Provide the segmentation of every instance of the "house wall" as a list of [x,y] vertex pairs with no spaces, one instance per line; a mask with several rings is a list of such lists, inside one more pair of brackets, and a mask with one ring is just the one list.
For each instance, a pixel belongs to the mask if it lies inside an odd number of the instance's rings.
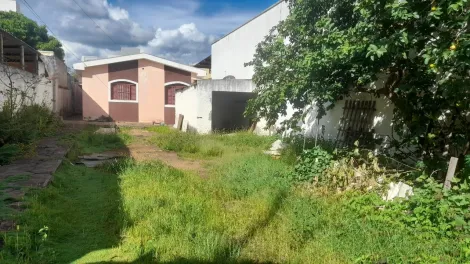
[[[142,59],[142,60],[91,67],[87,67],[82,74],[82,83],[83,91],[82,95],[83,105],[83,117],[86,119],[95,119],[103,115],[106,116],[117,116],[116,121],[138,122],[149,123],[153,122],[158,123],[164,122],[165,118],[165,83],[178,81],[190,84],[197,75],[170,67],[166,67],[162,64]],[[109,102],[109,82],[114,80],[129,80],[138,83],[138,102]],[[171,115],[174,116],[174,107],[171,107]],[[131,119],[129,114],[133,114],[135,120]],[[135,104],[131,107],[127,104]]]
[[108,65],[101,65],[99,66],[89,67],[84,71],[82,73],[82,89],[83,111],[83,115],[84,119],[95,119],[101,116],[109,116],[109,88],[108,81],[109,83]]
[[256,51],[256,47],[269,33],[271,29],[288,16],[289,12],[288,5],[285,1],[281,1],[270,9],[261,14],[238,29],[216,42],[212,46],[212,79],[222,79],[227,76],[231,75],[238,79],[251,79],[254,73],[253,67],[245,67],[244,64],[252,60]]
[[178,82],[183,82],[189,84],[191,84],[192,76],[193,75],[189,72],[184,71],[174,68],[166,66],[164,67],[165,71],[165,83],[173,82],[180,81]]
[[129,80],[134,82],[139,83],[139,61],[136,60],[134,61],[123,62],[111,64],[108,65],[109,73],[109,81],[111,81],[121,79]]
[[158,123],[163,122],[164,118],[165,90],[164,91],[165,76],[164,65],[146,60],[139,60],[139,114],[139,122],[154,122]]

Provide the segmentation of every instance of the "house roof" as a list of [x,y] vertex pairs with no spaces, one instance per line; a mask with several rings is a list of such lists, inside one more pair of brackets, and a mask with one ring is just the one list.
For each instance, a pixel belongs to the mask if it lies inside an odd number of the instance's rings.
[[195,67],[182,64],[151,55],[143,53],[128,55],[109,58],[87,61],[73,64],[74,69],[79,71],[81,70],[85,70],[85,68],[90,67],[122,62],[145,59],[151,61],[182,70],[189,72],[196,73],[199,77],[204,77],[206,74],[205,70],[200,69]]
[[198,63],[194,65],[194,67],[199,68],[206,68],[211,69],[211,56],[209,56],[207,57]]
[[[3,37],[4,53],[5,58],[8,60],[9,56],[14,56],[20,53],[20,47],[23,46],[24,48],[24,52],[26,57],[25,60],[30,61],[29,56],[38,54],[38,51],[36,50],[25,42],[17,38],[8,32],[4,30],[0,29],[0,33]],[[33,61],[32,58],[31,61]]]
[[252,21],[269,11],[281,3],[282,2],[287,0],[279,0],[279,1],[268,8],[256,16],[249,20],[243,24],[225,35],[219,39],[212,43],[212,45],[216,43],[225,38],[239,29],[243,27]]

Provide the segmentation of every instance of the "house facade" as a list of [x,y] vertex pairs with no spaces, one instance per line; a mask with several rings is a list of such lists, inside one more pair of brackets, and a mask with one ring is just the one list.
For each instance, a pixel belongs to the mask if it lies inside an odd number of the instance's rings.
[[94,120],[103,116],[110,117],[115,121],[120,122],[163,123],[171,125],[175,123],[175,91],[190,86],[196,79],[204,77],[206,73],[204,70],[174,62],[150,55],[140,53],[103,59],[92,60],[74,64],[74,69],[81,75],[83,92],[82,97],[83,118],[87,120]]

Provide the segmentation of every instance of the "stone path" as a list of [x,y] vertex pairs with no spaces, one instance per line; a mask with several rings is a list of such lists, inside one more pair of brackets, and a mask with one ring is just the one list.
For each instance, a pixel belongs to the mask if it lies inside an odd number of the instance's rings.
[[[49,184],[53,177],[53,173],[57,170],[68,151],[67,148],[59,144],[58,140],[53,138],[42,139],[38,144],[36,151],[36,156],[26,159],[18,160],[8,165],[0,167],[0,199],[3,199],[2,203],[7,204],[8,207],[14,211],[23,211],[24,205],[22,201],[27,191],[32,188],[44,188]],[[10,220],[2,219],[0,214],[0,231],[7,231],[12,229],[16,225]]]

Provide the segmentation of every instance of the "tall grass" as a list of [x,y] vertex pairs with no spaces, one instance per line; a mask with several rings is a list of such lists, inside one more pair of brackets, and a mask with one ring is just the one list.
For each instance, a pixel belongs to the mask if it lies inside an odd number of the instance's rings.
[[[48,239],[35,250],[31,249],[19,257],[14,245],[14,241],[8,240],[8,254],[0,255],[0,262],[7,260],[9,255],[28,263],[66,263],[153,263],[157,262],[168,263],[433,263],[458,263],[447,248],[455,246],[452,241],[423,240],[398,226],[360,217],[351,208],[349,195],[333,196],[319,196],[307,188],[293,185],[288,179],[292,169],[291,165],[264,155],[259,152],[269,141],[263,143],[252,141],[251,135],[224,136],[220,135],[202,136],[181,134],[166,130],[162,133],[181,138],[180,146],[188,146],[187,142],[195,138],[200,145],[205,140],[218,144],[225,150],[236,155],[225,152],[211,168],[210,177],[204,179],[190,172],[181,171],[167,166],[159,162],[137,163],[131,160],[123,160],[94,170],[64,164],[57,176],[53,186],[32,199],[30,212],[22,219],[30,238],[36,236],[38,228],[47,225],[50,229]],[[239,141],[245,142],[248,151],[236,151]]]
[[34,149],[34,142],[41,138],[55,134],[62,124],[57,116],[50,110],[46,107],[41,105],[26,105],[13,111],[5,104],[0,111],[0,165],[6,164],[15,158],[24,154]]
[[228,154],[250,152],[255,150],[258,151],[266,149],[275,141],[275,137],[263,137],[244,131],[231,134],[218,134],[202,135],[191,133],[186,133],[175,130],[168,127],[152,127],[147,129],[155,133],[155,134],[151,141],[154,144],[164,150],[176,152],[183,156],[194,158],[204,159],[218,157]]
[[86,154],[97,153],[117,149],[121,149],[126,148],[127,144],[131,143],[133,139],[126,129],[119,129],[116,134],[102,134],[95,132],[99,129],[94,126],[89,126],[84,129],[76,133],[68,134],[63,136],[62,140],[67,144],[72,145],[71,150],[68,156],[74,158],[81,154]]

